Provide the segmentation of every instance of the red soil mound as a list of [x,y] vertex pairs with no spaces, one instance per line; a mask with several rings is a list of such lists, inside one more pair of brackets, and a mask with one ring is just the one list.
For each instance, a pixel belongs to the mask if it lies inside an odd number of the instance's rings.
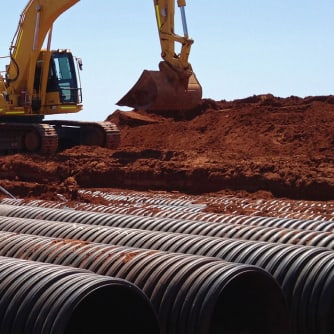
[[1,157],[0,176],[2,180],[0,184],[15,193],[20,193],[26,196],[35,196],[50,191],[55,196],[56,192],[74,195],[79,187],[92,187],[97,188],[116,187],[136,189],[158,189],[197,193],[235,190],[249,192],[266,191],[277,197],[282,196],[292,198],[322,200],[334,199],[334,96],[324,96],[301,98],[296,97],[280,98],[267,94],[234,101],[221,101],[203,100],[202,105],[196,109],[186,112],[162,112],[153,114],[142,111],[121,112],[117,111],[107,118],[121,127],[121,145],[117,151],[98,148],[76,147],[53,156],[27,155],[19,154]]

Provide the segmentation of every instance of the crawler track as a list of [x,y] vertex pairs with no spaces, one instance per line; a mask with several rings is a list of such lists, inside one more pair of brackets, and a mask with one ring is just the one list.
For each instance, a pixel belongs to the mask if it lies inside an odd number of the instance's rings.
[[57,151],[58,143],[58,137],[56,131],[51,125],[34,123],[0,123],[0,151],[4,153],[26,151],[44,153],[53,153]]
[[113,149],[117,148],[120,142],[120,132],[116,126],[116,125],[110,122],[88,122],[78,121],[56,120],[51,121],[46,121],[43,123],[54,127],[59,139],[59,149],[72,147],[78,145],[99,146]]
[[120,142],[120,132],[114,124],[109,122],[92,122],[70,121],[63,121],[58,120],[54,121],[46,121],[42,123],[28,123],[12,122],[0,123],[0,151],[2,154],[20,152],[27,152],[47,154],[52,154],[64,149],[79,145],[99,146],[113,149],[117,148]]

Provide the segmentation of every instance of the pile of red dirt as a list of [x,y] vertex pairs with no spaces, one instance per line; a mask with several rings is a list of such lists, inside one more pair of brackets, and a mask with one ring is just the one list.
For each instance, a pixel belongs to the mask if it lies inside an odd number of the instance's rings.
[[161,112],[151,113],[139,110],[126,112],[116,111],[107,118],[121,128],[121,146],[116,150],[91,147],[75,147],[51,156],[19,154],[1,157],[0,176],[0,185],[16,196],[29,197],[55,198],[61,194],[72,198],[76,197],[78,188],[125,188],[129,189],[177,191],[191,193],[223,192],[236,191],[252,193],[265,192],[274,197],[284,197],[296,199],[334,200],[334,96],[318,96],[303,98],[296,97],[281,98],[268,94],[232,101],[223,101],[203,100],[201,106],[193,110],[184,112]]

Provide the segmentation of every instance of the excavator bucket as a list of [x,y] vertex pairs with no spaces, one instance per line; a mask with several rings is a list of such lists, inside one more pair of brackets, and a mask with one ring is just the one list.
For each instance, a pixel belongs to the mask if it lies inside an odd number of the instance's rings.
[[133,87],[116,105],[131,107],[137,109],[152,110],[186,110],[191,109],[199,105],[202,97],[202,89],[194,73],[190,76],[186,85],[176,80],[171,81],[169,77],[162,71],[152,71],[144,70],[138,81]]

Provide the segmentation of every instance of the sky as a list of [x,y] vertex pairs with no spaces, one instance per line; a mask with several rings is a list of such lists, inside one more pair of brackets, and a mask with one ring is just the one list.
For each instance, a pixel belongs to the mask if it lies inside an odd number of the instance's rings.
[[[280,97],[294,96],[328,95],[334,93],[334,45],[333,41],[334,29],[334,4],[332,0],[187,0],[186,10],[189,34],[194,40],[189,60],[202,86],[204,98],[219,100],[233,100],[253,95],[270,93]],[[128,110],[130,109],[115,105],[135,83],[144,69],[157,71],[161,53],[154,11],[153,0],[130,0],[126,1],[104,0],[81,0],[57,19],[54,26],[52,48],[70,48],[74,55],[83,59],[83,70],[80,74],[83,93],[84,110],[79,113],[56,118],[101,121],[117,109]],[[2,18],[0,22],[0,56],[8,55],[9,46],[16,29],[20,15],[28,0],[11,0],[2,10]],[[176,7],[176,33],[182,34],[179,11]],[[2,71],[5,67],[4,60],[0,61]]]

